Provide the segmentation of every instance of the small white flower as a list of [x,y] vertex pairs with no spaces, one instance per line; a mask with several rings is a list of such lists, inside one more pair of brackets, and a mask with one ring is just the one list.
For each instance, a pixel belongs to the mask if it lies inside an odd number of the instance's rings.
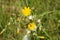
[[38,19],[37,22],[40,23],[41,21],[42,20]]
[[28,29],[26,30],[27,32],[28,35],[31,31],[29,31]]
[[27,17],[30,19],[33,19],[35,17],[31,15],[32,16]]

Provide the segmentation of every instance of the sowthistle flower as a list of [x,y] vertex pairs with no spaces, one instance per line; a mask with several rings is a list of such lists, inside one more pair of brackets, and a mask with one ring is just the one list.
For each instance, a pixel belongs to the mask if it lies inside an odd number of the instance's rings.
[[34,30],[36,29],[36,24],[32,22],[33,23],[29,23],[28,25],[28,29],[33,31]]
[[31,9],[28,7],[24,7],[24,9],[22,9],[22,12],[24,16],[29,16],[31,13]]

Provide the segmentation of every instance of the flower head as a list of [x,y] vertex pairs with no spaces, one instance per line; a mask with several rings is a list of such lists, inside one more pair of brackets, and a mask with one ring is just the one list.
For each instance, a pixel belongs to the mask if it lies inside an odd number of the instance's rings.
[[28,29],[33,31],[34,29],[35,31],[36,27],[35,23],[29,23],[28,25]]
[[31,20],[35,17],[31,15],[27,18]]
[[41,21],[42,20],[38,19],[37,22],[40,23]]
[[24,16],[29,16],[31,13],[31,9],[28,7],[24,7],[24,9],[22,9],[22,12]]

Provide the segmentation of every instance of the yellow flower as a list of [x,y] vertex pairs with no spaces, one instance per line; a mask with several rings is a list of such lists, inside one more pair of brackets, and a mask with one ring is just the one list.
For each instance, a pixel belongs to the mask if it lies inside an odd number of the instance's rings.
[[33,31],[34,29],[35,31],[36,27],[35,23],[29,23],[28,25],[28,29]]
[[22,9],[22,12],[24,16],[29,16],[31,13],[31,9],[28,7],[24,7],[24,9]]

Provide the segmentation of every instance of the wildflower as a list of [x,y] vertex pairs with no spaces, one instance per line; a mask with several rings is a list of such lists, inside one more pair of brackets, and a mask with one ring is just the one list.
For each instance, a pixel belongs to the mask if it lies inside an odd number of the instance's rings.
[[40,23],[41,21],[42,20],[38,19],[37,22]]
[[28,29],[33,31],[34,29],[35,31],[36,27],[35,23],[29,23],[28,25]]
[[31,33],[31,31],[27,29],[26,31],[28,32],[26,33],[27,35]]
[[32,16],[27,17],[31,20],[35,17],[33,16]]
[[28,8],[26,7],[25,6],[23,10],[22,8],[22,12],[24,16],[29,16],[31,14],[31,10],[28,6]]

